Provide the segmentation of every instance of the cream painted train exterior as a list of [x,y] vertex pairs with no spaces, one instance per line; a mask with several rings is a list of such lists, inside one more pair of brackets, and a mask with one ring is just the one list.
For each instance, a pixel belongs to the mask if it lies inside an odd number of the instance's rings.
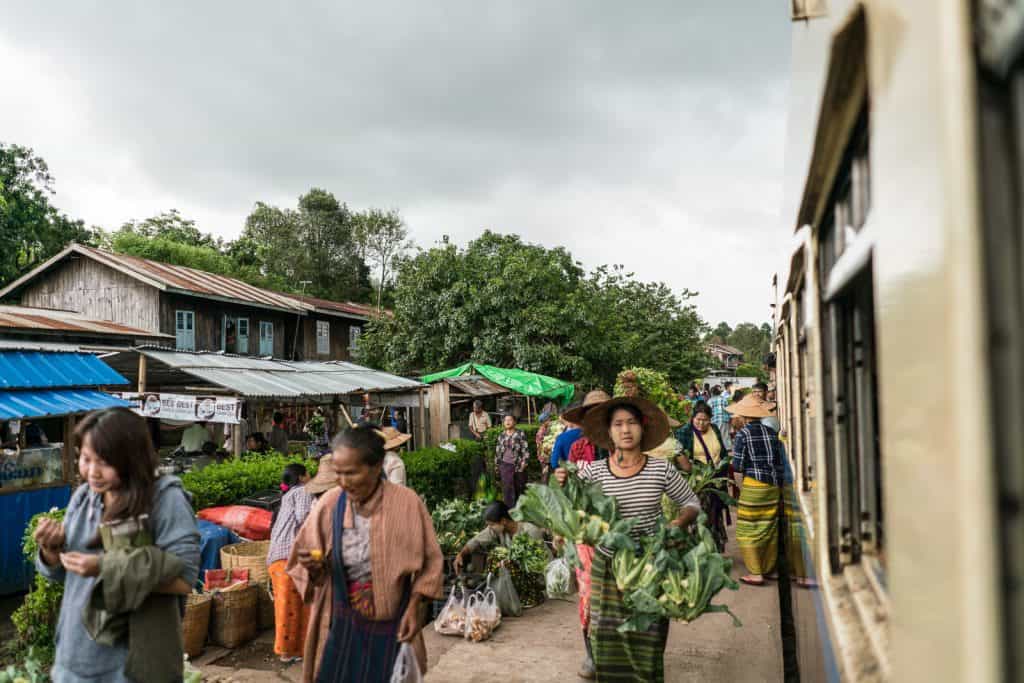
[[791,600],[801,681],[1024,681],[1021,494],[1024,483],[1024,285],[1024,213],[1024,75],[1018,52],[1024,41],[1023,3],[1004,0],[890,0],[865,2],[793,0],[793,11],[815,4],[792,28],[792,72],[783,217],[795,247],[780,266],[774,297],[779,401],[803,529],[804,554],[820,585],[816,591],[793,590]]

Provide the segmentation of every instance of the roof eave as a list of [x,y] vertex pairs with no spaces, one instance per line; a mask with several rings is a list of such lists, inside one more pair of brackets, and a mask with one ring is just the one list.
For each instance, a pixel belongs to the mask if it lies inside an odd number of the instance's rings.
[[288,308],[265,303],[231,297],[219,296],[220,295],[192,291],[176,287],[167,287],[166,290],[169,293],[229,303],[236,305],[258,308],[291,314],[301,315],[305,315],[315,310],[315,308],[307,304],[300,304],[301,307],[293,308]]

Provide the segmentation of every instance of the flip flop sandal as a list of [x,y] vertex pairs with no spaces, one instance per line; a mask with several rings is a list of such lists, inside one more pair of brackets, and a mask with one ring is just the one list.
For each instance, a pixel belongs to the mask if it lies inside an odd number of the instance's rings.
[[761,586],[765,585],[764,579],[759,579],[761,580],[751,578],[748,576],[744,576],[739,579],[743,583],[753,586]]

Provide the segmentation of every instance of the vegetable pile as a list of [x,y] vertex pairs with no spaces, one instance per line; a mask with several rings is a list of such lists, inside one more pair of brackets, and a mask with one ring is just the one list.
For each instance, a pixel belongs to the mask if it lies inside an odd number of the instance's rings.
[[565,431],[565,426],[563,422],[556,417],[551,419],[549,423],[548,428],[540,445],[540,452],[537,456],[545,463],[549,463],[557,437]]
[[531,484],[512,513],[514,519],[533,522],[566,539],[564,557],[573,565],[580,565],[574,543],[601,547],[613,553],[613,573],[631,616],[620,626],[619,631],[645,630],[658,619],[669,618],[691,621],[706,612],[728,612],[737,626],[741,622],[723,605],[711,605],[710,601],[723,588],[738,589],[738,585],[730,576],[732,561],[718,553],[714,538],[706,526],[706,515],[700,514],[695,533],[682,530],[662,519],[654,533],[644,536],[638,543],[629,534],[634,522],[620,518],[617,501],[604,495],[598,485],[587,483],[574,476],[576,467],[569,465],[570,474],[564,487]]
[[432,520],[443,554],[449,556],[457,554],[469,540],[484,527],[483,510],[484,505],[479,502],[473,502],[456,499],[450,499],[439,504],[432,512]]
[[717,495],[726,505],[735,505],[736,501],[727,492],[728,477],[722,475],[721,472],[726,463],[721,463],[720,467],[716,469],[713,465],[701,462],[691,458],[692,469],[689,473],[682,473],[686,478],[693,492],[699,496],[705,493]]
[[519,534],[514,537],[510,546],[497,546],[489,552],[487,572],[497,573],[497,568],[504,564],[508,568],[512,581],[523,607],[532,607],[544,601],[545,578],[544,573],[550,558],[543,543],[524,534]]

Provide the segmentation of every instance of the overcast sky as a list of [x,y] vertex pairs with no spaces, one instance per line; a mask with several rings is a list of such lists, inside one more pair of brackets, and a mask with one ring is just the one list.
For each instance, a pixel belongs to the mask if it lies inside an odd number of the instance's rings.
[[398,208],[418,244],[429,247],[445,233],[462,245],[485,228],[522,235],[528,241],[567,246],[586,266],[620,262],[643,278],[701,292],[696,304],[707,322],[769,319],[770,275],[789,246],[780,213],[790,45],[788,7],[775,0],[739,3],[662,1],[391,2],[368,3],[126,2],[7,3],[0,26],[0,141],[29,145],[48,162],[56,181],[56,205],[71,216],[109,228],[175,207],[202,229],[229,238],[237,236],[256,200],[290,206],[311,186],[324,187],[354,208]]

